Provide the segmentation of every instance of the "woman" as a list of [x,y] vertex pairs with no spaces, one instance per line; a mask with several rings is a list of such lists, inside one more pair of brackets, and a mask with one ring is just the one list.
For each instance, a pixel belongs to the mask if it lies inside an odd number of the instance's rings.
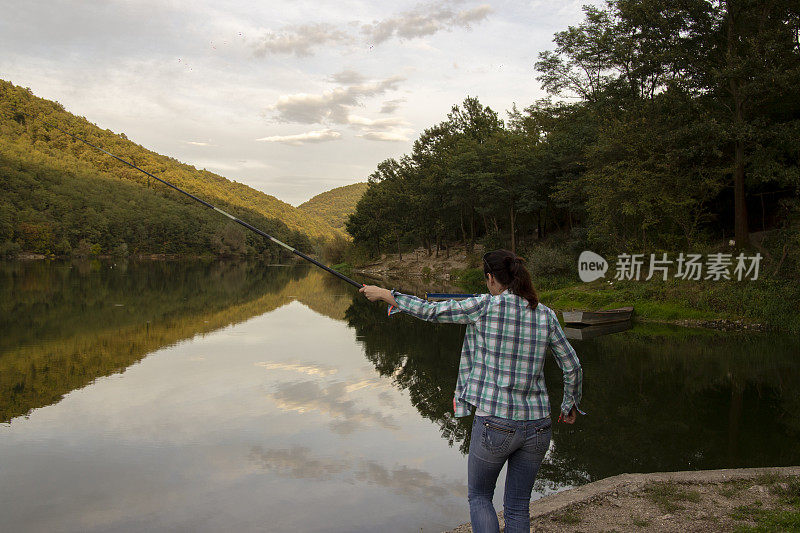
[[582,371],[576,353],[567,340],[552,310],[540,303],[522,259],[503,249],[484,254],[483,267],[489,294],[456,301],[428,302],[412,296],[374,286],[366,286],[359,290],[371,301],[383,300],[391,305],[390,313],[403,312],[427,321],[467,324],[454,399],[454,410],[457,417],[469,416],[475,406],[468,462],[468,496],[473,532],[499,532],[498,520],[492,501],[498,473],[508,461],[504,499],[505,532],[530,531],[529,504],[534,480],[551,440],[550,406],[543,373],[546,348],[550,347],[563,373],[564,389],[560,420],[572,425],[576,418],[581,397]]

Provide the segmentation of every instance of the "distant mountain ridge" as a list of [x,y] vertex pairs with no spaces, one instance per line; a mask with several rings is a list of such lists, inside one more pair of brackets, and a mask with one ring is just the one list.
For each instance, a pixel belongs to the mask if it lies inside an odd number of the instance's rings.
[[156,153],[130,141],[124,135],[101,129],[84,118],[69,113],[58,103],[34,96],[29,90],[0,79],[0,180],[4,193],[0,201],[0,256],[10,248],[45,253],[67,253],[83,241],[103,254],[120,245],[142,253],[199,253],[213,249],[211,253],[242,252],[262,247],[259,236],[243,236],[243,227],[227,228],[225,219],[142,174],[48,126],[54,124],[140,167],[278,237],[308,248],[308,238],[323,240],[345,234],[343,229],[334,227],[312,210],[298,208],[248,186]]
[[345,224],[349,215],[353,213],[356,205],[368,187],[368,183],[360,182],[354,184],[338,187],[319,194],[298,206],[298,209],[311,215],[317,215],[337,230],[345,231]]

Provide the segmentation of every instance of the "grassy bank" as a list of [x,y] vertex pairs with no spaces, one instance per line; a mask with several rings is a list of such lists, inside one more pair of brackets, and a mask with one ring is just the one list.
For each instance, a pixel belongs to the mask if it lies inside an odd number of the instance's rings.
[[[575,308],[588,309],[608,309],[626,306],[634,306],[637,319],[675,321],[742,320],[749,323],[757,323],[773,329],[796,333],[800,331],[800,284],[789,280],[713,281],[660,280],[640,281],[600,280],[590,283],[583,283],[568,276],[534,276],[534,283],[544,304],[558,310]],[[481,269],[466,269],[453,272],[453,278],[468,291],[486,291]]]

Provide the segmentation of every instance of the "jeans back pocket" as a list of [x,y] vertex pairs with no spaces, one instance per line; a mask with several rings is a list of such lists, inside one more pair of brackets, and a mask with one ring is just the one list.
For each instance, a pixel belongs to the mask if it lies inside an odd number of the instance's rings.
[[482,442],[483,447],[492,454],[502,454],[507,451],[516,430],[488,421],[483,421]]

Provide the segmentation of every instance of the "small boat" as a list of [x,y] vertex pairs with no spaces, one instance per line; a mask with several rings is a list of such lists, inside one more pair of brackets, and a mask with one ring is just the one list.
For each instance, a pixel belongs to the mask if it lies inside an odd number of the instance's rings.
[[630,319],[633,313],[634,307],[623,307],[617,309],[598,311],[563,311],[563,318],[565,323],[570,324],[579,324],[592,325],[605,324],[624,321]]
[[625,321],[617,322],[605,324],[586,326],[578,326],[574,325],[571,327],[568,326],[563,328],[566,338],[572,340],[586,340],[601,336],[620,332],[628,330],[632,328],[632,322],[629,320]]

